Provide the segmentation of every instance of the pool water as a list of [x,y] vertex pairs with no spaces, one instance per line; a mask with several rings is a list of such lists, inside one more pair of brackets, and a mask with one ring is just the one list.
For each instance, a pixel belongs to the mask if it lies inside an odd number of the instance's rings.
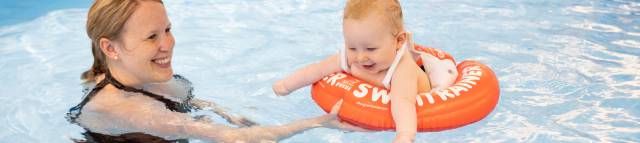
[[91,6],[92,0],[29,0],[19,0],[19,2],[9,0],[0,1],[0,18],[3,20],[0,20],[0,26],[5,25],[10,25],[30,20],[38,17],[43,15],[50,11],[58,9],[69,8],[87,8]]
[[[618,0],[596,1],[569,0],[565,1],[540,0],[536,1],[440,0],[421,0],[417,1],[402,1],[406,28],[415,33],[416,42],[448,51],[459,61],[467,59],[477,60],[493,68],[500,81],[501,98],[494,111],[484,119],[468,126],[445,131],[418,133],[415,142],[640,142],[640,2]],[[243,115],[264,125],[282,124],[325,114],[310,98],[308,86],[285,97],[276,97],[271,90],[271,83],[300,67],[323,59],[335,53],[343,42],[341,20],[343,0],[318,1],[314,0],[253,0],[239,1],[189,0],[185,1],[165,1],[176,39],[173,66],[175,73],[182,74],[193,82],[197,97],[214,101],[235,114]],[[0,108],[0,142],[71,142],[70,138],[80,138],[83,129],[66,121],[64,116],[68,109],[80,101],[82,94],[80,74],[92,64],[89,41],[84,30],[88,6],[79,8],[65,5],[43,13],[34,18],[1,23],[0,28]],[[391,142],[394,132],[346,133],[334,129],[316,128],[296,135],[281,142],[328,142],[332,143]],[[2,12],[20,11],[0,6]],[[21,18],[23,12],[9,14]],[[222,119],[213,116],[218,123],[224,123]]]

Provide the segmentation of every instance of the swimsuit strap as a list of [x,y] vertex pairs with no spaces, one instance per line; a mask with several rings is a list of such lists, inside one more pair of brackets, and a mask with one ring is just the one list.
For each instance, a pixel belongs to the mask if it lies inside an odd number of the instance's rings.
[[[385,87],[385,88],[390,89],[390,82],[393,74],[396,68],[406,49],[407,45],[407,43],[405,43],[398,52],[395,57],[393,62],[382,81],[382,82]],[[342,48],[339,53],[340,55],[340,66],[343,72],[350,73],[350,69],[347,62],[346,51],[346,47],[344,48]]]
[[339,62],[340,62],[339,64],[342,70],[343,71],[347,73],[350,73],[350,69],[347,62],[346,50],[346,46],[344,46],[339,52],[340,58]]
[[71,108],[67,114],[66,118],[71,122],[75,122],[81,113],[81,110],[86,104],[91,99],[97,94],[97,92],[104,88],[105,86],[109,84],[109,81],[105,80],[103,80],[97,84],[96,85],[84,98],[79,104]]
[[[185,103],[176,102],[168,99],[164,97],[144,90],[126,86],[121,83],[111,76],[110,72],[107,71],[105,74],[105,79],[98,83],[84,98],[82,102],[75,106],[71,108],[67,114],[67,120],[74,123],[81,113],[83,107],[102,89],[107,85],[110,84],[119,89],[127,92],[131,92],[140,93],[144,95],[152,98],[164,103],[166,108],[172,111],[181,112],[185,113],[190,110],[189,106],[184,104],[188,104],[192,97],[188,97]],[[183,79],[183,77],[179,76],[174,76],[174,78]]]
[[[115,79],[109,74],[107,72],[105,80],[108,80],[111,84],[112,85],[117,88],[128,92],[140,93],[147,96],[155,99],[164,103],[167,108],[173,111],[177,110],[171,107],[178,107],[180,103],[170,100],[162,96],[143,90],[132,87],[126,86],[121,83]],[[176,105],[171,105],[174,104]]]
[[385,88],[390,89],[390,87],[391,79],[402,57],[407,48],[408,44],[405,42],[397,53],[392,64],[388,70],[382,82],[385,87]]

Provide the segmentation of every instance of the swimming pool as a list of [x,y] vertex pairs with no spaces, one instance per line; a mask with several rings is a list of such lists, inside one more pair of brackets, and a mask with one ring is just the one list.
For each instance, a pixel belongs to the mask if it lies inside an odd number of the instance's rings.
[[[604,1],[528,1],[524,2],[472,0],[425,0],[421,1],[402,1],[406,27],[414,32],[418,43],[440,48],[449,52],[459,61],[463,59],[476,59],[492,67],[500,79],[501,99],[494,112],[481,121],[465,127],[439,132],[419,133],[415,142],[640,142],[640,2],[616,0]],[[266,125],[286,123],[295,120],[324,114],[310,98],[308,87],[285,97],[276,97],[271,90],[271,83],[297,68],[334,54],[342,42],[341,29],[341,12],[344,2],[340,0],[322,1],[304,0],[219,1],[209,0],[192,1],[165,1],[173,27],[176,43],[174,55],[174,71],[193,81],[196,96],[214,101],[236,114],[242,115]],[[0,130],[0,142],[71,142],[70,138],[80,138],[81,128],[66,121],[64,116],[69,108],[79,102],[82,95],[79,75],[91,65],[89,42],[84,30],[87,8],[53,10],[34,19],[19,23],[0,26],[0,103]],[[345,133],[332,129],[318,128],[291,137],[281,142],[330,142],[335,143],[390,142],[394,135],[390,132],[360,133]],[[217,116],[213,116],[216,121],[223,123]]]

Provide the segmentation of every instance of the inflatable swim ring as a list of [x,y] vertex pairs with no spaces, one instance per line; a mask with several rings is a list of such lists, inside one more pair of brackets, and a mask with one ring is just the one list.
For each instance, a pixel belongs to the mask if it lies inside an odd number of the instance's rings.
[[[499,98],[499,88],[498,81],[493,71],[486,66],[478,62],[468,60],[460,62],[456,67],[458,74],[453,85],[437,90],[425,93],[421,93],[416,96],[416,105],[418,127],[417,131],[438,131],[456,128],[473,123],[482,119],[488,115],[495,107]],[[373,130],[391,130],[396,129],[390,111],[390,98],[388,90],[383,87],[379,87],[356,78],[347,73],[336,73],[325,77],[319,81],[313,84],[311,91],[313,100],[326,112],[329,112],[334,104],[341,99],[344,99],[338,117],[342,120],[360,127]],[[437,57],[451,57],[451,56],[439,50],[415,45],[414,50],[424,51]],[[418,64],[422,63],[422,59],[418,59]]]

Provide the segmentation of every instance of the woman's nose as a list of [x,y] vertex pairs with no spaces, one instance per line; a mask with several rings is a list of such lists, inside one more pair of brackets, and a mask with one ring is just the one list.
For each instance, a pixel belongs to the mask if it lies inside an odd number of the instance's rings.
[[169,51],[173,49],[175,42],[175,41],[172,35],[171,34],[167,34],[167,35],[160,44],[160,48],[158,48],[162,51]]

